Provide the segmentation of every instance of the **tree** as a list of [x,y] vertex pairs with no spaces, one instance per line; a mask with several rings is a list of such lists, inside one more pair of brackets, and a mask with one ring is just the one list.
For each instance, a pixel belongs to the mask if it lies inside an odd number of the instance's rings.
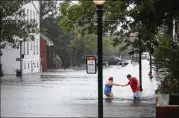
[[[93,21],[96,20],[96,12],[95,10],[96,8],[93,2],[94,1],[86,1],[80,0],[79,3],[80,4],[71,4],[68,2],[63,2],[60,6],[60,16],[59,25],[64,31],[69,32],[74,30],[74,23],[70,23],[70,21],[79,21],[78,25],[81,26],[87,25],[85,26],[87,26],[84,31],[88,32],[90,34],[95,33],[96,35],[96,23]],[[106,1],[104,7],[104,20],[120,20],[121,22],[127,19],[123,13],[126,9],[125,2],[121,0],[122,1],[118,1],[116,0],[112,2],[108,1]],[[117,29],[118,24],[115,23],[117,22],[105,22],[104,25],[104,33],[111,31],[112,34],[114,30],[115,32]],[[85,20],[90,21],[88,22],[79,22],[82,21]]]
[[20,40],[18,39],[23,39],[24,41],[29,40],[34,40],[35,33],[38,33],[37,22],[36,24],[35,20],[28,21],[24,20],[25,18],[25,12],[22,6],[30,2],[28,1],[6,1],[2,0],[1,2],[0,0],[0,8],[1,16],[0,14],[1,24],[1,37],[0,41],[1,45],[1,48],[4,48],[6,44],[10,45],[14,48],[18,47],[19,45],[17,42]]
[[[96,43],[97,39],[96,34],[96,23],[93,21],[96,20],[96,13],[94,3],[91,1],[79,1],[79,4],[71,4],[68,2],[64,2],[60,4],[60,12],[59,21],[58,23],[63,32],[74,34],[74,38],[71,42],[69,46],[70,46],[71,54],[73,59],[71,60],[85,60],[83,57],[87,54],[95,54],[96,56],[96,47],[97,47]],[[106,2],[105,6],[105,15],[104,17],[107,21],[108,19],[113,20],[117,19],[118,20],[123,20],[126,18],[121,14],[123,10],[124,12],[124,2],[120,1],[116,1],[112,2]],[[104,50],[104,55],[115,54],[119,52],[119,47],[114,48],[112,43],[112,39],[104,36],[103,44]],[[109,31],[111,31],[111,38],[113,33],[112,31],[116,31],[118,24],[117,26],[115,22],[111,22],[107,23],[104,23],[104,34],[108,32]],[[90,21],[88,22],[83,22],[83,20]],[[122,10],[120,12],[119,8],[120,9]],[[115,9],[114,7],[110,6],[115,6]],[[70,22],[73,21],[75,21],[74,22]],[[111,14],[114,13],[116,14]],[[117,15],[120,14],[119,16]],[[85,43],[88,42],[87,44]],[[95,50],[90,50],[93,49]]]
[[128,0],[128,4],[134,4],[135,6],[133,10],[132,8],[129,12],[129,16],[130,16],[135,19],[134,24],[141,22],[142,24],[147,25],[151,28],[151,30],[155,31],[155,29],[156,29],[163,24],[167,25],[171,27],[173,19],[178,19],[179,17],[179,7],[178,9],[179,1],[177,0],[164,1],[162,0],[152,0],[154,1],[148,0],[144,0],[146,1],[140,0]]
[[[142,29],[137,28],[140,30],[145,29],[153,35],[158,33],[159,27],[163,25],[167,25],[168,27],[168,33],[171,33],[172,29],[172,23],[173,19],[174,19],[178,20],[179,14],[179,1],[177,0],[166,1],[160,0],[128,0],[118,0],[114,1],[106,1],[104,5],[104,20],[119,20],[121,27],[120,31],[117,31],[117,33],[115,33],[119,24],[115,22],[105,22],[104,25],[104,33],[109,32],[114,35],[121,37],[119,40],[124,39],[125,43],[129,39],[129,35],[131,30],[137,25],[141,27],[142,25]],[[72,4],[72,5],[67,2],[62,3],[60,9],[61,16],[60,14],[61,21],[59,21],[60,28],[61,27],[68,32],[74,28],[72,23],[69,23],[69,21],[78,21],[87,20],[91,21],[96,19],[96,15],[94,3],[91,1],[84,1],[80,0],[78,4]],[[84,26],[84,24],[89,24],[88,28],[86,29],[88,33],[95,32],[95,23],[93,22],[82,22],[78,24]],[[116,40],[115,44],[119,44],[121,42]],[[146,39],[144,40],[150,40],[150,38]],[[129,18],[134,20],[128,20]],[[126,45],[129,46],[129,44]]]
[[49,1],[39,0],[40,6],[40,26],[41,32],[45,34],[47,30],[44,26],[45,22],[46,23],[45,19],[50,17],[51,18],[55,18],[57,15],[57,0],[55,0]]
[[[168,31],[167,34],[170,34],[172,37],[173,19],[178,20],[179,18],[179,7],[178,9],[179,1],[177,0],[166,1],[160,0],[137,0],[128,0],[126,1],[128,5],[128,6],[133,5],[133,8],[127,11],[126,14],[133,19],[134,19],[134,22],[130,23],[129,24],[131,29],[135,29],[136,32],[136,26],[138,27],[137,30],[141,34],[142,38],[143,36],[142,41],[147,42],[145,47],[147,47],[146,49],[148,50],[152,50],[148,46],[149,45],[149,41],[152,40],[152,45],[155,45],[156,43],[155,36],[163,25],[168,27]],[[153,52],[155,50],[153,49],[152,49]]]
[[40,18],[42,22],[44,18],[45,20],[45,18],[50,16],[51,17],[55,17],[57,13],[57,0],[49,1],[40,0],[39,3],[40,1]]
[[156,48],[154,55],[155,59],[154,61],[157,68],[158,66],[160,73],[165,77],[160,79],[161,83],[161,85],[159,87],[160,91],[165,92],[179,92],[179,67],[179,47],[176,43],[172,41],[172,38],[168,35],[164,35],[162,36],[158,36],[158,46],[154,47]]
[[71,35],[64,34],[58,26],[57,21],[58,17],[57,12],[57,7],[58,9],[57,2],[58,4],[57,0],[53,1],[46,1],[40,0],[40,5],[41,17],[40,15],[41,23],[41,32],[48,36],[54,43],[54,53],[58,55],[61,59],[62,60],[62,64],[66,64],[66,66],[69,66],[70,64],[70,57],[68,49],[67,49],[71,39]]

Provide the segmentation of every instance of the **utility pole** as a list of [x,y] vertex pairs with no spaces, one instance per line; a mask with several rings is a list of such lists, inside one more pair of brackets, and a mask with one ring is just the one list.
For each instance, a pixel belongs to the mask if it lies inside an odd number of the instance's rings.
[[142,44],[141,39],[139,39],[139,76],[140,86],[140,90],[143,91],[142,86],[142,61],[141,57],[142,53],[142,46],[141,48]]

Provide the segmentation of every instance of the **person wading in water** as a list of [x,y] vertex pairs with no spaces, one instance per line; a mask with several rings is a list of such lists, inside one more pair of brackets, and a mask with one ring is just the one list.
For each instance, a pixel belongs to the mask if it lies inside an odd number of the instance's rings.
[[140,88],[138,80],[137,81],[136,77],[132,77],[129,73],[127,76],[127,79],[130,81],[126,84],[121,86],[126,86],[130,85],[133,93],[133,96],[134,100],[140,100]]
[[110,77],[106,83],[105,82],[104,94],[105,94],[107,98],[112,99],[114,99],[114,96],[112,92],[112,88],[113,84],[115,86],[123,86],[121,84],[117,84],[113,83],[113,77]]

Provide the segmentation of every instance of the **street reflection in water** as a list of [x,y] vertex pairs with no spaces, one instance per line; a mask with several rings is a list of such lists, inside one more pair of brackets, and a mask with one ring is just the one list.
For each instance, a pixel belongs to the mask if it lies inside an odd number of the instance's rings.
[[[39,117],[37,116],[45,117],[49,116],[66,117],[98,117],[97,88],[97,75],[90,75],[86,74],[86,70],[81,70],[75,71],[66,69],[66,72],[60,71],[46,72],[46,73],[30,75],[25,75],[22,79],[11,76],[6,76],[1,79],[1,115],[4,117]],[[133,95],[131,90],[129,86],[125,87],[113,87],[113,92],[116,98],[112,101],[106,100],[104,94],[104,116],[107,117],[155,117],[155,93],[154,91],[157,87],[155,79],[151,81],[148,77],[149,66],[147,61],[143,61],[143,80],[142,82],[144,91],[140,94],[142,95],[141,101],[133,101]],[[114,78],[114,82],[123,84],[127,83],[126,75],[130,73],[132,75],[138,78],[138,66],[129,64],[128,66],[120,68],[115,66],[109,68],[105,67],[103,71],[103,83],[111,76],[115,77]]]

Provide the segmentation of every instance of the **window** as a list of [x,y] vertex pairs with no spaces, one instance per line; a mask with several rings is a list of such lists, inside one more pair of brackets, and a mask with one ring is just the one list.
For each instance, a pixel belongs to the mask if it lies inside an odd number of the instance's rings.
[[31,68],[33,68],[33,63],[31,63]]
[[33,18],[35,21],[35,11],[33,11]]
[[34,68],[36,68],[36,62],[34,62]]
[[36,44],[36,54],[38,54],[38,46],[39,42],[38,44],[38,39],[36,39],[37,43]]
[[27,55],[29,55],[29,41],[27,41]]
[[21,48],[22,50],[22,54],[24,54],[24,42],[20,43],[22,44]]
[[37,69],[39,66],[37,61],[37,63]]
[[24,63],[24,69],[26,69],[26,63]]
[[29,9],[27,9],[27,22],[29,19]]
[[36,20],[38,24],[38,13],[36,11]]
[[32,44],[33,41],[31,39],[30,44],[31,47],[30,48],[32,51],[32,46],[33,42]]
[[37,40],[34,40],[34,56],[35,54],[35,50],[36,52],[35,47],[36,49],[35,41]]
[[28,62],[28,70],[30,66],[30,65]]
[[32,10],[30,10],[30,21],[32,18]]

